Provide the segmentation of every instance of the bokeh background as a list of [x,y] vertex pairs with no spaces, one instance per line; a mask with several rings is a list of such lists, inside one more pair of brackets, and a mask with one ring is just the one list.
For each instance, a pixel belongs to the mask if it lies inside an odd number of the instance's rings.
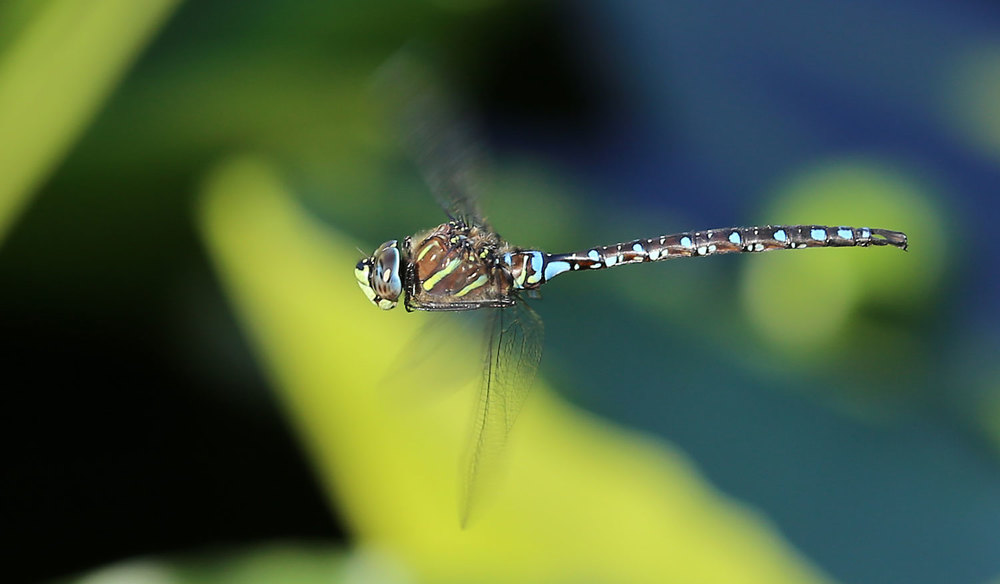
[[[6,582],[730,582],[983,583],[1000,581],[1000,258],[993,252],[1000,180],[1000,6],[983,1],[513,1],[327,2],[124,0],[5,0],[0,6],[0,328],[3,332],[2,580]],[[539,378],[508,446],[505,476],[468,530],[459,530],[457,498],[480,357],[474,318],[376,311],[357,290],[351,270],[365,249],[437,224],[443,219],[376,91],[375,70],[401,50],[420,55],[472,111],[492,158],[481,201],[495,227],[513,243],[559,252],[683,230],[763,223],[854,224],[905,230],[911,249],[823,250],[676,262],[560,278],[533,304],[547,325]]]

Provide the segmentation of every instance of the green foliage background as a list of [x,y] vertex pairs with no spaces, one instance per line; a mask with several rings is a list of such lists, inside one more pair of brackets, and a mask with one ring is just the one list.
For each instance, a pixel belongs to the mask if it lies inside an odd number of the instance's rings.
[[[552,285],[545,315],[551,334],[541,373],[509,447],[506,475],[470,530],[458,525],[459,470],[476,392],[477,334],[445,318],[373,310],[358,293],[351,270],[360,250],[440,222],[441,214],[392,138],[384,113],[370,97],[373,69],[413,38],[431,39],[447,68],[475,58],[455,50],[488,21],[533,10],[529,3],[291,3],[289,8],[255,1],[232,13],[229,27],[204,33],[175,0],[17,0],[0,5],[0,236],[13,241],[8,257],[40,282],[76,279],[81,291],[59,310],[87,312],[88,297],[108,287],[144,290],[140,282],[179,265],[174,246],[189,231],[201,242],[227,301],[318,477],[329,504],[345,521],[351,540],[341,547],[287,543],[222,553],[198,550],[121,563],[72,580],[80,582],[767,582],[826,582],[832,579],[789,543],[766,516],[718,491],[689,457],[667,442],[573,406],[574,371],[586,368],[624,403],[630,387],[695,386],[712,378],[714,367],[737,370],[760,385],[802,391],[858,424],[879,424],[894,405],[920,403],[943,369],[921,328],[935,326],[954,249],[926,244],[954,221],[939,202],[933,182],[900,166],[865,157],[820,160],[767,192],[758,219],[775,223],[809,221],[905,228],[914,244],[907,256],[883,250],[770,255],[735,264],[670,266],[670,275],[637,269]],[[500,159],[488,198],[491,219],[510,240],[557,251],[671,230],[627,205],[607,211],[580,204],[593,194],[554,166],[526,157]],[[996,377],[974,370],[964,427],[988,445],[999,437]],[[454,391],[439,395],[440,361],[430,358],[401,377],[386,377],[423,339],[429,321],[440,327],[433,355],[454,355]],[[572,349],[625,339],[640,348],[622,357],[579,358]],[[45,234],[80,222],[90,234],[70,250],[51,242]],[[687,340],[679,359],[703,359],[667,378],[674,346],[657,344],[668,337]],[[619,322],[584,323],[578,315],[622,314]],[[103,228],[128,236],[109,245]],[[989,145],[988,128],[977,139]]]

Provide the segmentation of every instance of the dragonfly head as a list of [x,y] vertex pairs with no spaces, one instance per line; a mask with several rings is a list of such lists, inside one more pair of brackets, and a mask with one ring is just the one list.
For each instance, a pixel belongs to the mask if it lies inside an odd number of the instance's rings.
[[396,240],[391,240],[378,247],[371,257],[360,260],[355,269],[355,274],[359,285],[365,295],[372,303],[385,310],[395,307],[402,293],[402,281],[400,273],[401,265],[400,251]]

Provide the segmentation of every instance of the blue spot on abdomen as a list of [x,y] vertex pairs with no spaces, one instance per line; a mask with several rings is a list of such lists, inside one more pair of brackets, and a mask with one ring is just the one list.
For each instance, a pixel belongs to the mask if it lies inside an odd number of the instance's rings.
[[546,266],[544,272],[544,276],[547,281],[557,275],[567,271],[570,269],[570,263],[563,261],[551,261]]

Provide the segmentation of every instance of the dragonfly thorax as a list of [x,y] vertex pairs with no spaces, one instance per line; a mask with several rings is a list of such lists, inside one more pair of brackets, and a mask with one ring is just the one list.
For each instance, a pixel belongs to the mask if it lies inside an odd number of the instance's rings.
[[448,310],[464,310],[480,307],[510,304],[510,272],[498,257],[507,249],[496,234],[477,225],[454,220],[408,239],[404,245],[404,256],[412,265],[412,284],[407,286],[409,307],[419,309],[437,309],[446,305]]
[[366,297],[378,307],[387,310],[395,307],[403,291],[400,251],[396,240],[391,240],[384,243],[368,258],[360,260],[355,269],[355,274],[359,285]]

